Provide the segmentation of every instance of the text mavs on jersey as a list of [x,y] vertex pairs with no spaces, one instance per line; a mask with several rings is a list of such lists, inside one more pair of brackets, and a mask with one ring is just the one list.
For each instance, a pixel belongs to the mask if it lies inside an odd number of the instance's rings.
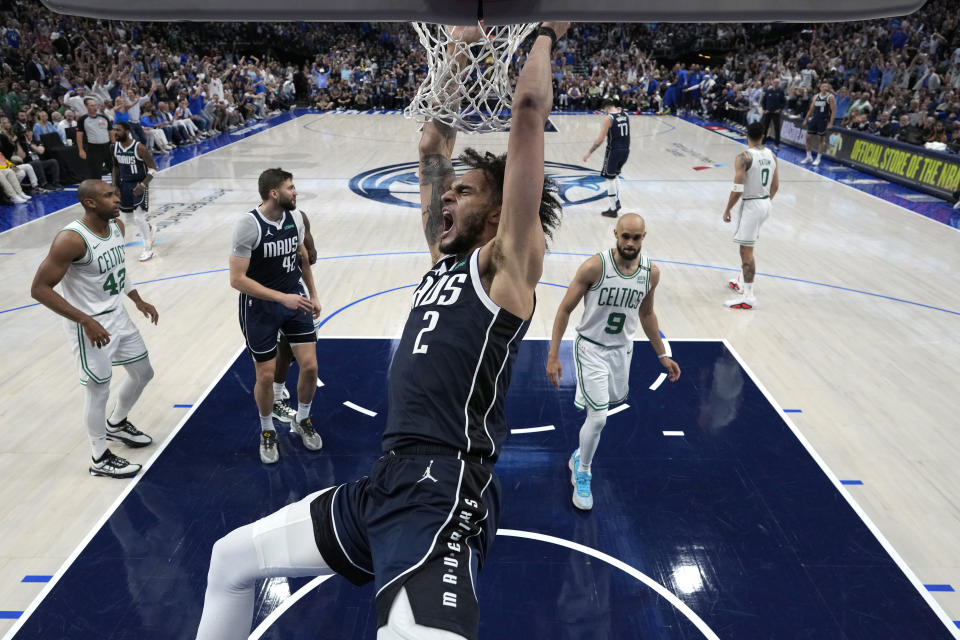
[[[418,163],[414,161],[378,167],[358,174],[351,179],[349,185],[351,190],[358,195],[381,203],[404,207],[420,208],[419,185],[417,175]],[[606,181],[597,171],[577,165],[546,161],[545,165],[546,175],[557,183],[559,196],[564,205],[575,205],[589,203],[607,197]],[[454,161],[454,166],[460,174],[464,168],[461,163]]]

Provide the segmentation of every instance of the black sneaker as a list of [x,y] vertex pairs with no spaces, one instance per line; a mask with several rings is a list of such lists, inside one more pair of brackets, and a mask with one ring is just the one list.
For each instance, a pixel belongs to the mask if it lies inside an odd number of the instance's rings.
[[141,465],[129,462],[125,459],[115,455],[108,449],[107,449],[99,460],[93,460],[93,464],[89,469],[90,475],[118,478],[127,478],[135,476],[141,470]]
[[618,217],[618,213],[617,209],[609,209],[602,212],[601,211],[601,216],[612,218],[616,218]]
[[279,458],[279,453],[277,443],[277,434],[275,430],[265,430],[261,432],[261,438],[259,450],[261,461],[265,464],[272,464],[278,462]]
[[306,418],[302,421],[298,422],[295,418],[292,423],[292,429],[295,433],[299,434],[305,447],[309,450],[319,450],[322,446],[322,439],[313,426],[310,418]]
[[616,202],[616,206],[615,209],[618,213],[621,209],[621,203],[619,197]]
[[147,446],[152,443],[152,438],[137,429],[125,418],[120,424],[112,424],[108,420],[106,430],[106,439],[110,441],[116,441],[121,442],[132,448],[138,448]]

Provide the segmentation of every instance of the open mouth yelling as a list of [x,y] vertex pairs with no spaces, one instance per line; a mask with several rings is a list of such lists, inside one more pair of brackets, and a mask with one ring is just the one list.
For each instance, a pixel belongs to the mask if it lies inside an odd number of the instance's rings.
[[451,212],[446,209],[442,209],[442,232],[440,238],[442,239],[446,237],[452,231],[453,225],[453,216]]

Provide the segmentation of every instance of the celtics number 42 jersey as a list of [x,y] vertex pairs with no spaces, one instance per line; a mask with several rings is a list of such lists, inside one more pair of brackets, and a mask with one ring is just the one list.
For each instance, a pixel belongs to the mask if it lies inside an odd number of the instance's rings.
[[603,265],[600,279],[586,293],[583,300],[584,306],[584,313],[576,330],[578,334],[589,341],[605,346],[626,346],[633,341],[639,321],[639,307],[650,287],[651,264],[648,258],[641,254],[638,268],[632,274],[624,274],[620,272],[614,259],[614,249],[599,254]]
[[110,221],[108,225],[109,233],[108,237],[99,236],[91,230],[79,219],[67,225],[63,230],[74,232],[81,236],[87,246],[85,255],[72,263],[61,281],[63,296],[70,304],[88,315],[95,316],[112,311],[119,306],[126,277],[124,242],[120,229],[115,221]]

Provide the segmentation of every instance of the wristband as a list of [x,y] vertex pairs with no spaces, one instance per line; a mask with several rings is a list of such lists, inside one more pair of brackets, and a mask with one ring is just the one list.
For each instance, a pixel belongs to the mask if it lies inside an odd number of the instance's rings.
[[147,168],[147,174],[151,176],[155,176],[157,174],[157,170],[152,168]]
[[668,353],[658,354],[658,358],[662,358],[669,357]]
[[544,26],[540,26],[537,33],[538,37],[544,35],[548,36],[551,40],[551,51],[555,48],[558,38],[556,32],[550,27]]
[[744,186],[745,185],[741,184],[734,183],[731,189],[732,192],[738,193],[742,193],[744,190]]

